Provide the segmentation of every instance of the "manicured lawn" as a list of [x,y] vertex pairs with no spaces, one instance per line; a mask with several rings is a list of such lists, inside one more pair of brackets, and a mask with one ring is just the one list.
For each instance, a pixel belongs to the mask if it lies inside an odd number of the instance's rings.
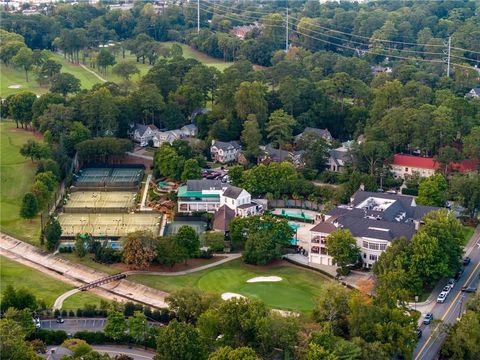
[[[269,267],[256,267],[243,264],[240,259],[211,269],[183,276],[162,276],[140,275],[130,276],[129,280],[138,282],[154,288],[170,292],[187,287],[191,287],[220,294],[226,292],[238,293],[248,297],[260,299],[273,308],[297,310],[304,312],[312,311],[314,304],[314,300],[321,292],[323,283],[327,280],[318,273],[299,268],[283,263]],[[284,279],[279,282],[246,283],[246,281],[257,276],[278,276]]]
[[96,76],[80,66],[80,65],[73,64],[64,58],[62,54],[57,54],[57,52],[54,56],[55,60],[62,64],[61,72],[65,73],[69,73],[73,75],[81,81],[81,85],[82,89],[91,89],[93,85],[98,83],[102,83],[102,81],[96,77]]
[[[29,74],[29,82],[26,82],[24,71],[17,69],[12,66],[7,66],[3,64],[0,64],[0,72],[1,76],[0,87],[0,97],[6,97],[6,96],[26,91],[30,91],[36,94],[46,93],[49,90],[46,88],[41,88],[35,79],[35,74],[31,71]],[[20,88],[16,89],[11,87],[16,85],[20,85]]]
[[0,141],[1,145],[0,162],[0,228],[0,230],[33,244],[38,244],[40,231],[40,221],[39,216],[32,220],[22,220],[19,215],[23,195],[28,192],[32,184],[36,169],[35,164],[21,156],[19,152],[22,145],[30,139],[34,138],[33,132],[17,129],[13,122],[2,121],[0,124]]
[[[12,284],[15,288],[22,287],[29,289],[39,299],[44,300],[49,308],[51,307],[58,296],[74,287],[38,271],[6,258],[0,256],[0,289],[2,292],[7,285]],[[100,297],[87,292],[80,292],[67,299],[64,303],[63,309],[75,309],[85,307],[85,304],[100,304]]]
[[215,67],[219,70],[222,71],[229,66],[233,65],[233,62],[224,62],[223,60],[214,58],[199,51],[185,44],[174,42],[166,42],[164,43],[166,46],[170,46],[175,43],[181,46],[183,50],[183,56],[186,58],[192,58],[196,59],[206,65]]
[[119,270],[112,266],[106,264],[102,264],[97,262],[93,260],[93,256],[91,254],[87,254],[87,256],[80,258],[74,253],[63,253],[58,255],[59,256],[70,261],[74,263],[78,263],[96,270],[109,274],[116,274],[120,272]]
[[468,226],[463,226],[464,246],[465,245],[466,245],[474,233],[475,229],[475,228]]

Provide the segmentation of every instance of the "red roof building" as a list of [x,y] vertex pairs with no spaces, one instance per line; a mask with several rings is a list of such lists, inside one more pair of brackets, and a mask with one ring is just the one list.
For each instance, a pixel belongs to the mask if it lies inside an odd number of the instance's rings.
[[[435,161],[434,158],[400,154],[395,154],[391,165],[393,173],[397,177],[404,178],[412,175],[416,173],[422,177],[428,177],[434,174],[436,170],[441,169],[441,164]],[[477,168],[477,162],[473,160],[465,160],[459,163],[454,163],[450,164],[450,169],[454,171],[467,172],[475,171]]]

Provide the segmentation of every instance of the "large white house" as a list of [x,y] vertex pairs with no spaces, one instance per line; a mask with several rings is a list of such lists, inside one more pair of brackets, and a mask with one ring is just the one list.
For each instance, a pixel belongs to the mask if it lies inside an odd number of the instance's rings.
[[423,217],[430,211],[439,210],[435,207],[416,205],[414,197],[393,194],[358,191],[352,197],[349,205],[343,205],[334,209],[327,214],[324,221],[317,224],[310,229],[311,237],[308,252],[309,262],[314,264],[329,265],[334,265],[333,258],[329,256],[326,241],[327,236],[338,229],[348,229],[355,238],[361,251],[363,266],[370,269],[385,249],[390,245],[391,241],[399,237],[410,239],[415,233]]
[[204,212],[215,213],[213,228],[217,230],[226,231],[230,220],[237,216],[241,217],[255,215],[263,210],[263,206],[253,201],[252,203],[251,194],[244,189],[227,184],[217,180],[202,179],[204,180],[188,180],[186,185],[180,187],[177,194],[178,202],[178,211],[183,213]]
[[191,137],[196,137],[197,133],[197,129],[194,124],[190,124],[186,125],[179,129],[163,131],[159,130],[154,124],[148,125],[136,124],[133,133],[133,140],[137,142],[142,146],[147,146],[151,140],[153,147],[159,147],[166,142],[170,144],[174,141]]
[[142,147],[148,146],[149,142],[154,140],[154,138],[159,131],[159,130],[155,125],[151,124],[150,125],[136,124],[133,133],[133,139],[134,141],[139,143]]
[[241,147],[236,141],[222,142],[217,140],[213,140],[210,149],[211,157],[214,162],[218,162],[224,164],[236,161],[238,157]]

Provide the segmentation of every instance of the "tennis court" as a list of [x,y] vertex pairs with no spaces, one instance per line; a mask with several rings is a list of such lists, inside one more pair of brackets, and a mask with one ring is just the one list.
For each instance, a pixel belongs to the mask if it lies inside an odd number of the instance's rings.
[[85,212],[89,213],[108,212],[128,212],[135,208],[135,204],[136,192],[126,191],[77,191],[69,194],[66,204],[64,206],[64,212],[73,213]]
[[74,183],[77,188],[94,188],[103,187],[107,188],[124,187],[133,187],[139,185],[144,175],[144,169],[139,167],[118,168],[112,167],[107,167],[103,168],[87,168],[81,169],[77,175],[76,174]]
[[58,215],[58,220],[62,228],[62,238],[74,237],[78,234],[88,233],[95,237],[103,237],[107,236],[113,238],[118,237],[122,237],[132,232],[142,230],[149,230],[156,235],[158,235],[161,221],[161,215],[157,213],[139,213],[117,214],[104,214],[82,213],[78,214],[74,213],[63,213]]
[[206,222],[198,221],[174,221],[168,224],[167,224],[165,228],[164,235],[174,235],[177,233],[181,226],[187,225],[193,228],[197,233],[198,234],[204,233],[207,227],[207,223]]

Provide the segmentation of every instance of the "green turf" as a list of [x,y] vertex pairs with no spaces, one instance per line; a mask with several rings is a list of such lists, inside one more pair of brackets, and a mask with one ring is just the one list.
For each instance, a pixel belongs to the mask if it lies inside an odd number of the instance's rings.
[[55,60],[62,64],[61,72],[68,73],[72,74],[81,81],[81,85],[82,89],[91,89],[93,85],[103,82],[99,78],[90,72],[79,65],[74,64],[65,59],[62,54],[55,53],[54,58]]
[[[36,296],[38,300],[42,299],[50,309],[56,298],[74,287],[24,265],[0,256],[0,289],[3,293],[4,288],[11,283],[15,288],[24,287],[30,290]],[[101,299],[99,297],[87,292],[82,292],[73,295],[64,302],[63,309],[71,309],[84,308],[86,304],[99,304]]]
[[164,45],[169,46],[173,44],[177,44],[181,46],[183,51],[183,56],[186,58],[192,58],[196,59],[206,65],[215,67],[219,70],[222,71],[229,66],[233,65],[233,62],[226,62],[220,59],[217,59],[203,53],[193,48],[188,45],[175,42],[165,42]]
[[467,244],[472,236],[473,236],[475,229],[475,228],[468,226],[463,226],[463,227],[464,245],[468,245]]
[[75,253],[62,253],[64,254],[59,254],[59,256],[72,262],[81,264],[90,268],[109,274],[116,274],[120,271],[113,267],[106,264],[99,263],[93,260],[93,255],[89,254],[82,258],[78,257]]
[[0,140],[1,148],[0,159],[0,229],[5,232],[11,235],[37,245],[40,232],[40,224],[39,217],[32,220],[24,220],[19,217],[20,208],[23,196],[30,188],[32,184],[36,169],[35,164],[20,155],[19,150],[26,141],[35,137],[32,132],[19,129],[16,129],[14,122],[6,122],[0,122]]
[[[256,267],[243,264],[239,259],[210,269],[183,276],[167,276],[137,275],[129,277],[129,280],[141,283],[151,287],[170,292],[187,287],[197,288],[206,291],[218,293],[229,292],[238,293],[248,297],[260,299],[273,308],[297,310],[304,312],[312,311],[314,304],[314,298],[320,294],[322,286],[326,279],[318,273],[288,265],[281,265],[265,268]],[[259,276],[279,276],[283,278],[281,282],[261,283],[247,283],[246,280]]]
[[[0,64],[0,97],[4,97],[25,91],[30,91],[36,94],[46,93],[49,90],[46,88],[41,88],[35,79],[35,74],[31,71],[29,74],[29,82],[26,82],[25,75],[24,71],[17,69],[12,66],[7,66],[3,64]],[[20,85],[20,88],[16,89],[10,87],[16,85]]]

